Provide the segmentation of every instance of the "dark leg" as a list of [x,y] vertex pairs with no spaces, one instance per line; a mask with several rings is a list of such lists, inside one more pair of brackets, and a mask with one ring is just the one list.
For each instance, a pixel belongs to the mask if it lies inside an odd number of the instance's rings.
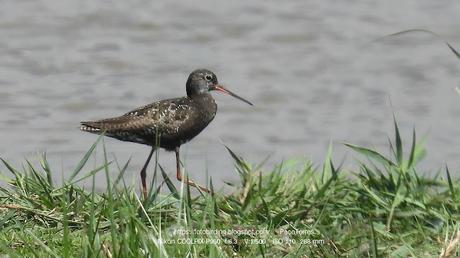
[[140,173],[142,184],[142,191],[144,199],[145,200],[146,200],[148,196],[146,180],[146,170],[148,165],[155,150],[156,149],[152,147],[151,151]]
[[[177,147],[175,148],[176,160],[177,168],[177,172],[176,176],[178,180],[182,182],[183,177],[180,169],[180,162],[179,151],[179,147]],[[187,179],[187,180],[185,183],[191,186],[198,188],[203,191],[210,193],[212,193],[212,191],[202,186],[195,183],[194,181]]]

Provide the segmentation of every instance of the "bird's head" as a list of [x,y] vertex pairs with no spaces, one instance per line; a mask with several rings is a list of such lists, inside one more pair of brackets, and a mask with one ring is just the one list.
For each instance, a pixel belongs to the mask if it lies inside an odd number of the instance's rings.
[[221,85],[219,83],[216,75],[212,71],[205,69],[197,69],[190,74],[187,81],[186,86],[187,96],[192,97],[201,94],[207,93],[214,90],[222,92],[234,97],[250,105],[254,105],[252,103],[233,93]]

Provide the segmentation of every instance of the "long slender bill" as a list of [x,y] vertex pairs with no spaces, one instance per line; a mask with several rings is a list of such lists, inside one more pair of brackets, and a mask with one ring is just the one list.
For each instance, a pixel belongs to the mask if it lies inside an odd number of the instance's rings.
[[227,89],[221,85],[215,85],[213,88],[213,90],[216,90],[225,93],[238,99],[252,106],[253,106],[253,104],[247,100],[235,94]]

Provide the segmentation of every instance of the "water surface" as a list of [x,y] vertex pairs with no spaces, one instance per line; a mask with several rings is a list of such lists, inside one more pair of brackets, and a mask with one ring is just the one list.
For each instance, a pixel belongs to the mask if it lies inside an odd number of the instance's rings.
[[[75,166],[97,136],[78,131],[79,121],[115,116],[158,99],[185,96],[185,81],[191,71],[200,67],[212,69],[224,85],[255,103],[254,108],[227,96],[215,94],[219,107],[218,115],[205,131],[182,148],[184,162],[192,177],[203,183],[206,170],[217,185],[238,178],[223,142],[251,162],[258,162],[271,155],[267,168],[285,159],[308,158],[319,164],[323,161],[329,142],[333,143],[336,162],[356,157],[342,145],[343,141],[374,147],[388,154],[387,137],[392,135],[392,113],[396,114],[404,137],[409,140],[414,125],[419,135],[427,138],[428,157],[421,165],[421,171],[435,171],[447,163],[454,173],[460,170],[460,141],[458,125],[460,110],[460,98],[453,89],[458,83],[460,61],[437,39],[425,33],[373,42],[378,37],[410,28],[424,28],[435,31],[460,49],[460,36],[458,32],[460,2],[419,0],[405,1],[250,1],[193,1],[65,1],[0,1],[0,155],[18,165],[27,157],[34,160],[39,152],[46,151],[52,167],[61,174],[56,175],[57,181]],[[120,164],[133,157],[128,174],[135,180],[148,152],[148,147],[106,138],[109,157],[116,156]],[[160,163],[174,176],[174,154],[160,151]],[[104,185],[105,177],[99,176],[97,184]],[[102,161],[92,159],[89,168]]]

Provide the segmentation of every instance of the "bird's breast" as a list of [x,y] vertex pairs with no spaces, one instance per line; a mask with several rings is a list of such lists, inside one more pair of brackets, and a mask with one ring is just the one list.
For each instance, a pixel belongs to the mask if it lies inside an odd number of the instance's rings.
[[217,110],[217,106],[213,98],[209,95],[210,96],[204,96],[199,99],[194,99],[190,104],[190,109],[189,116],[185,123],[179,128],[179,134],[184,136],[184,141],[187,141],[199,134],[203,129],[207,127],[209,123],[213,120],[216,114]]

